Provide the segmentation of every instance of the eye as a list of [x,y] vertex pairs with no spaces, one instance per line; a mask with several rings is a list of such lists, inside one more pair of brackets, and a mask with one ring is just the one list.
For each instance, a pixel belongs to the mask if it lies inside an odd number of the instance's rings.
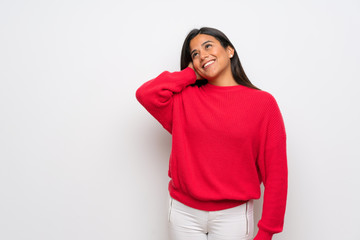
[[195,52],[194,54],[193,52],[192,58],[196,57],[196,56],[199,54]]
[[207,49],[210,47],[212,47],[212,44],[206,44],[205,47]]

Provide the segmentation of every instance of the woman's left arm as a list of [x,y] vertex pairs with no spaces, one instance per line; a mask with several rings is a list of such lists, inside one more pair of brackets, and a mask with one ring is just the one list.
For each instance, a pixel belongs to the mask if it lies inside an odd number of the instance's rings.
[[266,125],[264,133],[264,144],[262,149],[262,153],[258,159],[258,166],[265,189],[264,194],[262,217],[258,224],[259,231],[254,240],[270,240],[273,234],[281,232],[283,228],[286,205],[288,181],[287,154],[286,151],[286,133],[283,118],[275,98],[271,97],[268,105],[268,109],[266,119]]

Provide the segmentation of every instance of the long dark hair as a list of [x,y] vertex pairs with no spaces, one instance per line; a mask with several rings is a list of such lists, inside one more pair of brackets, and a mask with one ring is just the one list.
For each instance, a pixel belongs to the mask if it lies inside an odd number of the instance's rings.
[[[181,70],[185,69],[189,64],[192,60],[190,53],[190,42],[193,38],[199,34],[204,34],[212,36],[216,38],[221,44],[225,49],[229,46],[234,49],[234,54],[231,60],[231,68],[232,74],[236,82],[241,85],[260,90],[260,89],[253,85],[248,78],[245,73],[243,69],[239,58],[236,50],[233,45],[224,33],[214,28],[204,27],[203,28],[191,30],[185,39],[182,49],[181,54],[181,62],[180,66]],[[198,80],[195,85],[201,86],[207,83],[207,80]]]

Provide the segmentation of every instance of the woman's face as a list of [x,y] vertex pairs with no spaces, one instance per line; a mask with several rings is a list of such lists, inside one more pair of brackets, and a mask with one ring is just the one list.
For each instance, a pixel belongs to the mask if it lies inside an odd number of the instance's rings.
[[228,75],[232,76],[231,73],[231,62],[230,60],[234,52],[234,51],[230,46],[225,49],[218,40],[214,37],[209,35],[203,34],[199,34],[193,38],[190,42],[190,53],[194,67],[198,74],[205,79],[212,81]]

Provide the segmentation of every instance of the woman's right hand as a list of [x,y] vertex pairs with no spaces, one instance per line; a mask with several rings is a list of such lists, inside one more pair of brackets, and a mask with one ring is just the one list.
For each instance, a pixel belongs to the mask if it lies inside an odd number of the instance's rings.
[[204,78],[200,76],[196,70],[195,69],[192,62],[190,62],[188,66],[189,67],[195,71],[196,76],[196,80],[203,80]]

